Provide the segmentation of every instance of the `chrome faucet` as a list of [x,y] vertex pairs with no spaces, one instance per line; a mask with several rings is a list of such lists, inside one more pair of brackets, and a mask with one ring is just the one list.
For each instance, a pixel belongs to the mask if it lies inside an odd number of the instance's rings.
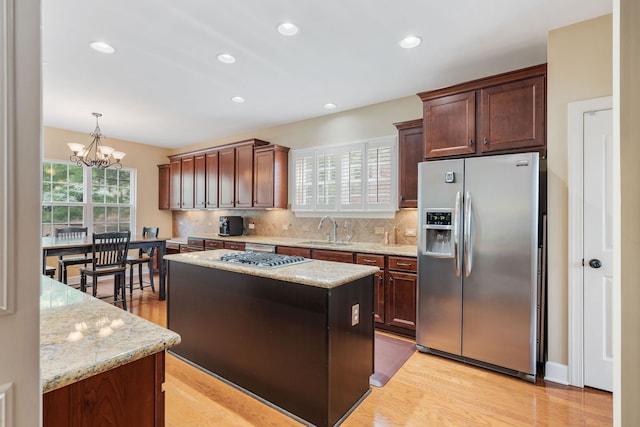
[[335,219],[334,219],[330,216],[327,215],[322,217],[318,226],[318,230],[321,230],[325,219],[328,219],[332,221],[333,225],[333,242],[337,242],[337,235],[338,225]]

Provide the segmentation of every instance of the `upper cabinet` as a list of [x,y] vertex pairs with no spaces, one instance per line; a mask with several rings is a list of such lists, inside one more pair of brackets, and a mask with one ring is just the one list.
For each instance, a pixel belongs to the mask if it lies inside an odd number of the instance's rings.
[[170,194],[169,192],[171,175],[170,174],[170,164],[165,164],[163,165],[158,165],[159,181],[158,204],[158,208],[162,210],[166,210],[170,209]]
[[465,156],[531,150],[544,151],[546,146],[546,64],[536,66],[497,75],[438,90],[417,94],[423,101],[423,122],[424,155],[425,159],[455,156]]
[[286,209],[288,200],[288,195],[287,186],[280,184],[288,182],[288,156],[289,148],[277,145],[267,145],[254,149],[253,193],[254,197],[253,203],[253,207],[266,208],[279,208]]
[[398,130],[398,152],[399,208],[417,208],[418,184],[418,163],[422,161],[424,157],[423,132],[423,119],[418,119],[394,124]]
[[[252,139],[214,148],[170,156],[170,165],[160,165],[160,193],[166,193],[169,209],[245,208],[260,207],[287,207],[287,188],[288,148],[272,145],[265,141]],[[265,162],[262,154],[257,157],[258,161],[254,166],[255,152],[266,147],[270,157],[270,162]],[[162,187],[162,182],[168,182],[168,189]]]

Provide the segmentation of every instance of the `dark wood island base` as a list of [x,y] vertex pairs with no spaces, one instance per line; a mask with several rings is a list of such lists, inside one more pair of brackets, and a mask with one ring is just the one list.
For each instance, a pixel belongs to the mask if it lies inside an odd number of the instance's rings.
[[[373,359],[374,328],[373,317],[373,273],[334,287],[314,286],[169,260],[168,327],[181,335],[182,343],[172,349],[172,353],[254,395],[304,422],[319,426],[332,426],[340,423],[370,390],[369,379],[374,370]],[[340,263],[334,268],[344,268]]]

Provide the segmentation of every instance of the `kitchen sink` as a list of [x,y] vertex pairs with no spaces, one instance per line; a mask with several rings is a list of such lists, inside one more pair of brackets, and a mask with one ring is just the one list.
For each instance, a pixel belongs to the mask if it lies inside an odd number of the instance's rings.
[[346,246],[352,244],[348,242],[343,242],[323,241],[304,241],[306,242],[301,242],[301,244],[313,245],[324,246]]

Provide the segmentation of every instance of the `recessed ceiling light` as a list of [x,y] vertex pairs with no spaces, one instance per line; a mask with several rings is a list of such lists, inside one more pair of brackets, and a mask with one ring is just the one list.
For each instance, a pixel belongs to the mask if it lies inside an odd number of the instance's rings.
[[240,96],[235,96],[231,98],[232,101],[237,103],[241,103],[245,102],[245,98],[244,98]]
[[115,52],[115,49],[107,43],[98,41],[94,41],[90,43],[90,45],[93,49],[99,52],[104,53],[110,54]]
[[418,46],[422,43],[422,39],[418,36],[409,36],[407,37],[406,37],[400,41],[400,46],[406,49],[409,49],[414,48]]
[[286,36],[292,36],[298,33],[299,29],[296,25],[290,22],[284,22],[277,26],[277,28],[279,33]]
[[322,106],[326,109],[334,109],[338,106],[336,104],[332,103],[327,103]]
[[225,53],[220,53],[222,54],[218,54],[217,58],[220,62],[228,64],[234,63],[237,60],[231,54]]

